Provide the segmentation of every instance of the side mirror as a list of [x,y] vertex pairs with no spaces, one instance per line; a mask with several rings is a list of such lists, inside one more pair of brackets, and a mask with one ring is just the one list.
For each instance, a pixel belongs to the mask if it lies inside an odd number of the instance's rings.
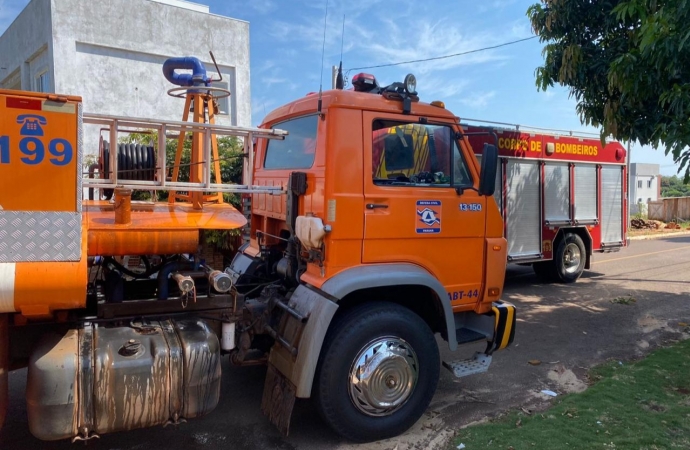
[[481,160],[480,177],[479,189],[478,191],[480,195],[489,196],[493,196],[495,189],[495,180],[497,171],[498,159],[498,151],[495,145],[485,143],[484,146]]

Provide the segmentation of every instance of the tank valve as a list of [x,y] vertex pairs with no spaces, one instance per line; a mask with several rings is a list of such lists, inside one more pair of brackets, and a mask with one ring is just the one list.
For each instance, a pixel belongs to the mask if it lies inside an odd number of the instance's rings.
[[208,278],[209,282],[214,289],[218,292],[223,293],[228,292],[232,287],[232,280],[230,276],[226,273],[218,270],[214,270],[209,274]]
[[184,294],[187,294],[193,291],[195,287],[195,284],[192,278],[188,276],[178,273],[173,274],[173,278],[176,282],[180,291]]

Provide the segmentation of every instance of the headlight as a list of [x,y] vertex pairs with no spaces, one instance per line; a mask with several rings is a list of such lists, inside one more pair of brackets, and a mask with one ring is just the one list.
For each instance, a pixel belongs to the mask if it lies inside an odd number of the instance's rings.
[[416,77],[412,74],[407,74],[404,80],[404,83],[406,91],[410,94],[415,94],[416,92]]

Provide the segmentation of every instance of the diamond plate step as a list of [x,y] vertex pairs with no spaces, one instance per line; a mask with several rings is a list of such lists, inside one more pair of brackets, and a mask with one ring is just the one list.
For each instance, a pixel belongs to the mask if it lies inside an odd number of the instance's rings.
[[492,361],[492,356],[480,352],[476,352],[474,357],[469,359],[450,362],[443,361],[443,366],[450,370],[457,378],[459,378],[471,375],[482,373],[487,371]]

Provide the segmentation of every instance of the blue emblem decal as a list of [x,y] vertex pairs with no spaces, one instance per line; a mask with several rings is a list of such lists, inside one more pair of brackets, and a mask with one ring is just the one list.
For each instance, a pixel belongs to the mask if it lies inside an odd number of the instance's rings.
[[416,202],[417,206],[416,215],[417,213],[417,221],[416,232],[419,234],[433,234],[440,233],[441,229],[441,201],[433,200],[419,200]]

